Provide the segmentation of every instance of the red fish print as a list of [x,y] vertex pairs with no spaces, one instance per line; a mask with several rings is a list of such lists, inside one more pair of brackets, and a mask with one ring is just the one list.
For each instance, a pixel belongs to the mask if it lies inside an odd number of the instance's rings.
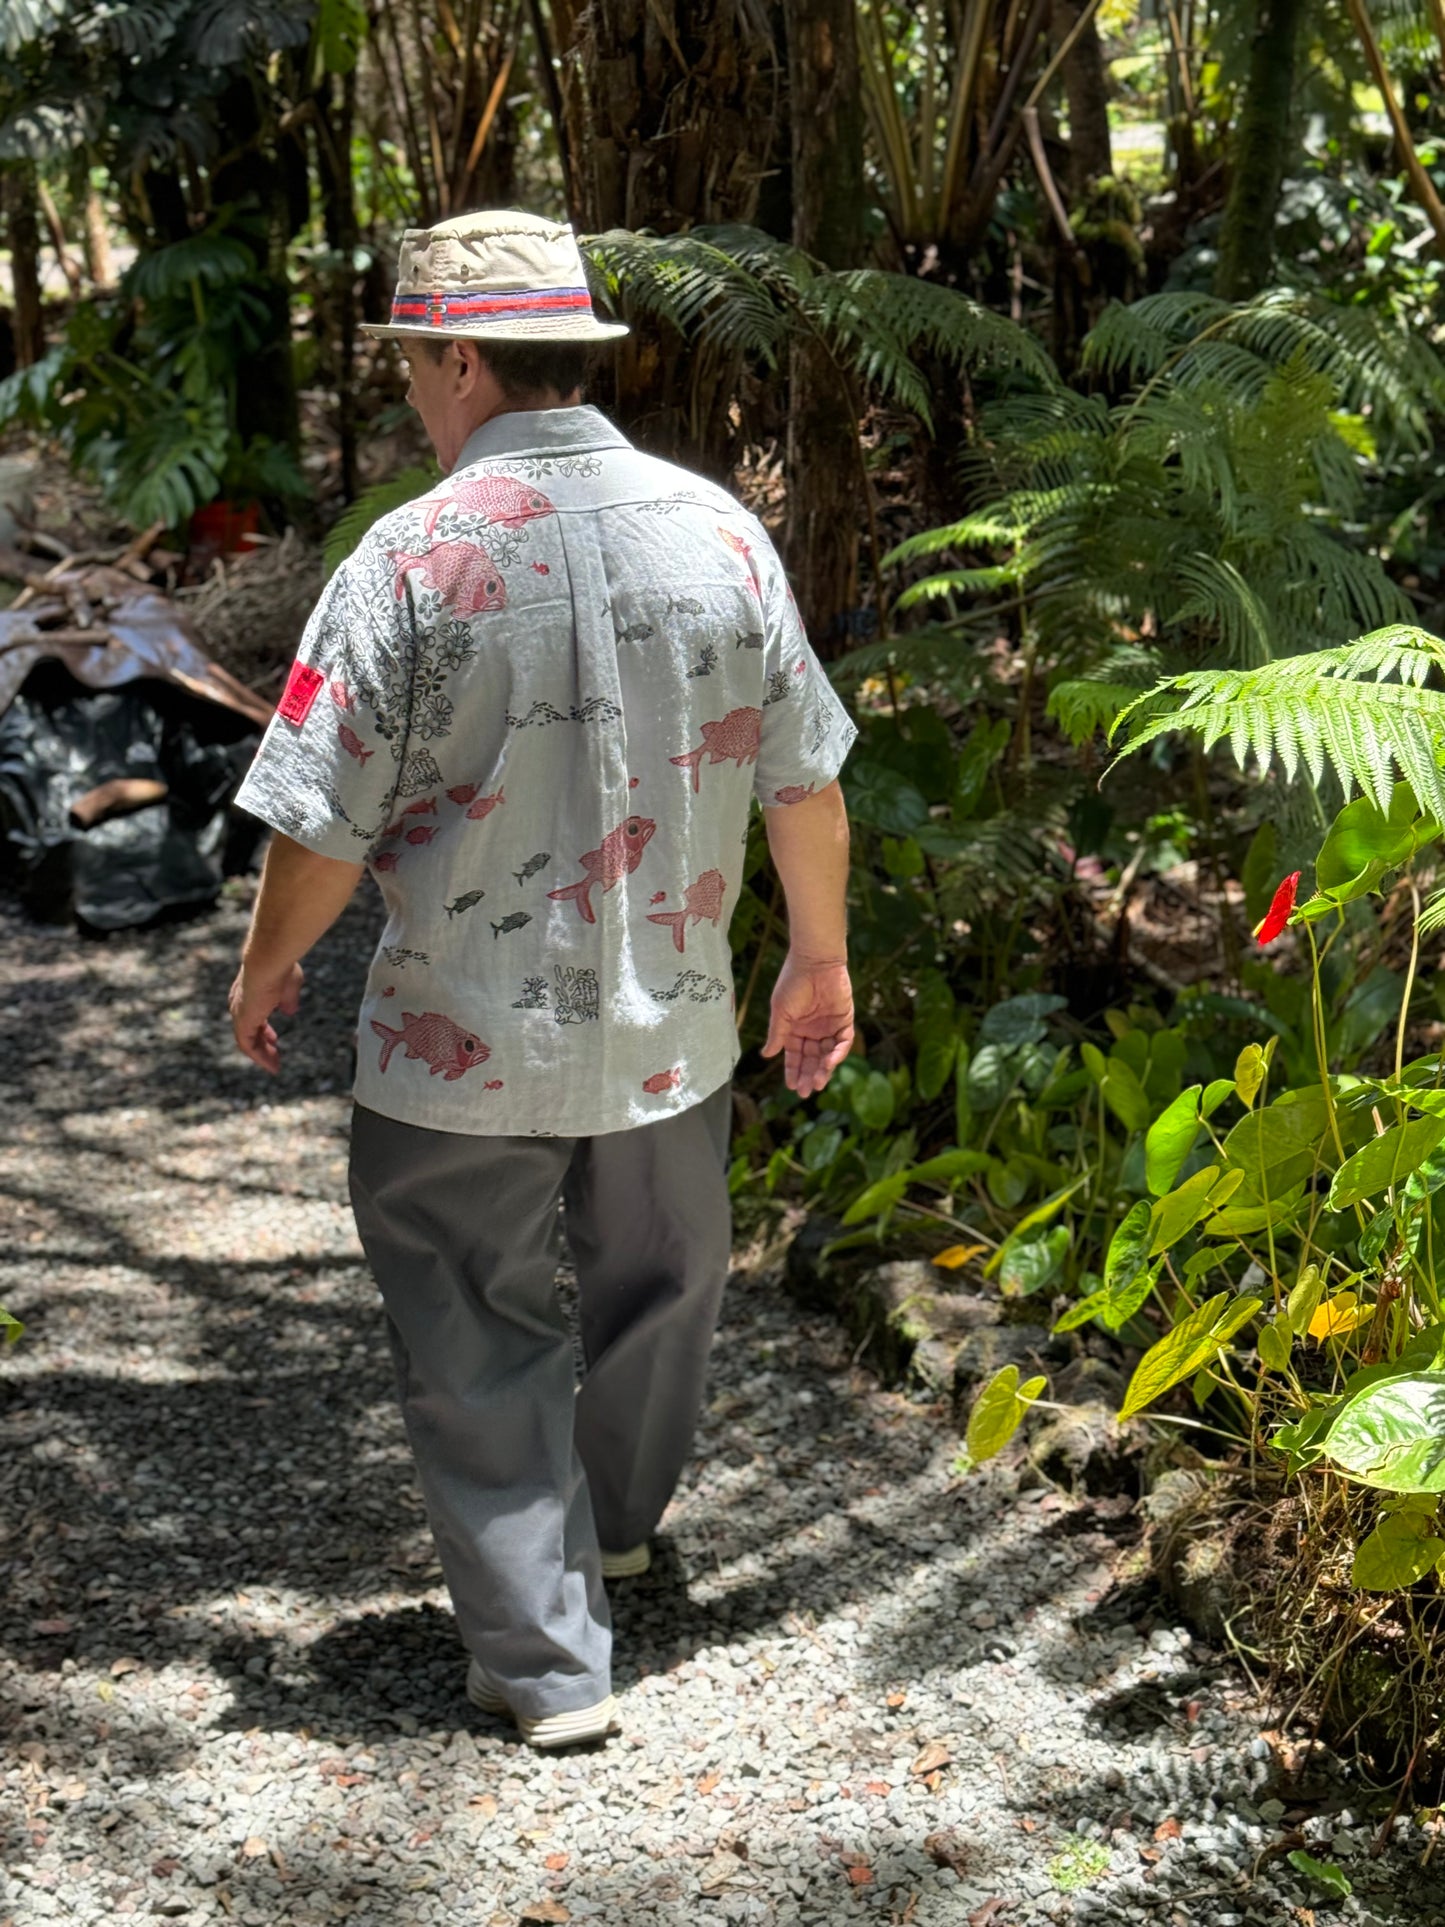
[[429,498],[424,527],[429,537],[445,508],[452,507],[462,512],[485,514],[490,522],[520,529],[527,521],[555,513],[553,503],[536,489],[512,477],[495,475],[462,478],[454,487]]
[[437,802],[434,796],[410,804],[402,812],[402,816],[437,814]]
[[548,564],[541,562],[533,562],[531,566],[535,572],[541,575],[549,575],[551,571]]
[[584,854],[579,860],[587,874],[581,882],[547,893],[551,900],[576,901],[582,919],[591,925],[596,921],[591,902],[591,890],[598,884],[606,894],[625,875],[635,871],[647,843],[655,832],[656,824],[653,819],[631,816],[606,835],[598,849]]
[[337,729],[338,739],[347,753],[355,758],[363,765],[375,754],[375,750],[367,750],[355,732],[347,724],[339,723]]
[[643,1082],[642,1087],[644,1093],[652,1095],[660,1094],[681,1087],[681,1072],[679,1067],[654,1074]]
[[396,993],[395,986],[387,986],[382,992],[383,999],[393,997]]
[[429,843],[438,832],[438,826],[415,826],[406,832],[405,840],[408,844],[420,846]]
[[490,795],[478,797],[467,806],[466,817],[471,820],[483,820],[498,806],[505,803],[503,787],[499,787],[498,791]]
[[502,1079],[487,1081],[483,1087],[485,1090],[492,1091],[500,1090],[505,1087]]
[[795,664],[793,673],[800,676],[806,674],[806,660],[801,660]]
[[489,1047],[448,1017],[434,1012],[420,1015],[403,1012],[401,1028],[393,1029],[373,1019],[370,1024],[375,1034],[384,1040],[378,1068],[384,1073],[398,1044],[403,1044],[406,1058],[428,1062],[431,1075],[442,1074],[445,1081],[456,1081],[470,1069],[485,1063],[491,1054]]
[[691,770],[693,792],[698,793],[700,785],[700,766],[705,755],[713,766],[731,760],[739,767],[756,762],[760,747],[762,712],[760,708],[745,707],[732,710],[720,720],[701,724],[702,744],[687,754],[669,758],[672,763]]
[[717,532],[724,542],[736,553],[746,558],[752,554],[751,546],[742,538],[733,532],[719,526]]
[[684,891],[684,909],[673,912],[649,914],[647,921],[671,927],[675,947],[679,953],[685,952],[685,930],[690,922],[710,921],[716,929],[720,920],[726,885],[722,872],[710,868]]
[[459,805],[469,804],[479,792],[480,784],[458,785],[447,790],[446,794],[451,801]]
[[400,550],[388,552],[396,568],[395,583],[397,600],[402,600],[407,574],[417,572],[426,588],[437,590],[455,615],[463,617],[483,611],[501,610],[507,606],[506,587],[489,554],[481,547],[461,541],[443,542],[426,552],[418,554]]
[[659,891],[654,894],[650,900],[651,904],[655,905],[665,900],[667,893],[664,891]]
[[355,700],[343,681],[333,680],[329,686],[329,693],[335,707],[348,713],[355,714]]
[[397,868],[401,852],[390,850],[377,855],[372,861],[372,866],[375,870],[388,872],[393,871]]
[[787,786],[774,792],[774,803],[784,805],[792,805],[808,799],[815,793],[816,783],[812,783],[805,788],[800,785]]
[[639,786],[640,779],[634,776],[629,779],[629,789],[634,789]]

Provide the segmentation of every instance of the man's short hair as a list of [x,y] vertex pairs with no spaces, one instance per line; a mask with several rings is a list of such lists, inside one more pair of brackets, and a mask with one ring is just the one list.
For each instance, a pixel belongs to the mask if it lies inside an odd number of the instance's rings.
[[[566,396],[585,386],[591,372],[594,351],[587,342],[538,340],[488,343],[477,339],[477,350],[510,401],[523,401],[551,392]],[[421,335],[417,337],[433,361],[440,363],[450,341]]]

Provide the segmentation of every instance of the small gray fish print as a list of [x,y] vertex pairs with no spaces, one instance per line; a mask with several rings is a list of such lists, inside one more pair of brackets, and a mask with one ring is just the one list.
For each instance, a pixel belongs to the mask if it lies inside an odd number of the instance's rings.
[[762,650],[766,641],[762,632],[747,632],[735,631],[735,648],[745,648],[751,650]]
[[655,632],[652,625],[640,621],[616,631],[616,641],[620,644],[630,644],[643,642],[651,638]]
[[514,874],[519,885],[523,884],[551,861],[551,853],[539,852],[528,859],[520,871]]
[[501,934],[522,928],[533,920],[528,913],[520,912],[514,912],[506,916],[500,924],[495,923],[491,924],[494,934],[494,940]]
[[449,920],[454,916],[470,909],[482,900],[485,895],[485,890],[477,889],[461,896],[452,903],[445,906]]
[[666,613],[669,615],[682,614],[693,616],[701,616],[706,612],[703,603],[691,597],[669,597]]

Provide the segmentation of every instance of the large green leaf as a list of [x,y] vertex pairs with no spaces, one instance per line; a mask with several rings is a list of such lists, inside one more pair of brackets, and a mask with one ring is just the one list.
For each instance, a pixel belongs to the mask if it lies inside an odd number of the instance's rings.
[[1393,1126],[1344,1161],[1336,1173],[1329,1194],[1329,1206],[1337,1211],[1381,1194],[1413,1173],[1445,1139],[1445,1119],[1428,1115]]
[[1262,1110],[1251,1112],[1230,1130],[1223,1143],[1227,1163],[1243,1172],[1246,1186],[1238,1201],[1241,1206],[1279,1198],[1293,1186],[1309,1177],[1324,1152],[1328,1115],[1323,1093],[1317,1085],[1285,1092]]
[[1154,1257],[1168,1250],[1190,1229],[1213,1210],[1225,1204],[1243,1182],[1241,1174],[1234,1170],[1222,1172],[1219,1166],[1208,1166],[1196,1173],[1175,1190],[1157,1201],[1152,1210],[1149,1256]]
[[965,1087],[970,1107],[977,1111],[993,1110],[1001,1103],[1017,1077],[1019,1067],[1016,1051],[1011,1047],[998,1043],[984,1043],[973,1055],[966,1068]]
[[866,1128],[877,1131],[886,1129],[893,1117],[895,1105],[895,1093],[889,1078],[879,1071],[872,1071],[852,1089],[851,1100],[854,1113]]
[[1145,1130],[1148,1126],[1151,1108],[1138,1074],[1122,1054],[1116,1052],[1106,1058],[1096,1046],[1085,1042],[1081,1047],[1082,1058],[1099,1087],[1109,1109],[1130,1134]]
[[980,1394],[970,1415],[965,1436],[965,1449],[973,1464],[980,1464],[997,1454],[1009,1441],[1029,1406],[1041,1393],[1047,1381],[1041,1376],[1033,1377],[1020,1386],[1018,1368],[1012,1364],[1002,1368]]
[[1342,1403],[1323,1442],[1324,1456],[1341,1471],[1375,1489],[1404,1493],[1445,1493],[1445,1371],[1430,1372],[1385,1378]]
[[958,1044],[955,1022],[953,991],[940,971],[929,970],[922,973],[916,992],[914,1008],[914,1034],[916,1046],[915,1081],[918,1097],[930,1101],[942,1091],[952,1071]]
[[1336,817],[1316,858],[1316,887],[1321,896],[1307,907],[1314,916],[1374,890],[1384,875],[1404,863],[1420,844],[1432,840],[1439,831],[1438,824],[1421,817],[1408,784],[1395,784],[1388,813],[1384,812],[1366,795],[1347,804]]
[[1211,1361],[1219,1349],[1261,1309],[1261,1300],[1254,1298],[1233,1299],[1229,1293],[1219,1293],[1186,1316],[1144,1354],[1131,1379],[1118,1415],[1121,1421],[1132,1417]]
[[1356,1552],[1351,1575],[1354,1584],[1366,1590],[1393,1591],[1413,1585],[1438,1564],[1445,1551],[1445,1540],[1429,1532],[1429,1515],[1407,1512],[1387,1514],[1361,1543]]
[[1202,1085],[1194,1085],[1181,1092],[1149,1128],[1145,1147],[1147,1184],[1151,1193],[1161,1197],[1172,1186],[1195,1141],[1199,1128]]
[[1064,997],[1048,993],[1027,993],[1003,1001],[994,1005],[986,1012],[979,1029],[978,1040],[983,1045],[997,1044],[1009,1046],[1041,1042],[1046,1034],[1045,1018],[1067,1007],[1067,1001]]
[[1004,1248],[998,1273],[1000,1290],[1007,1296],[1024,1296],[1033,1294],[1048,1285],[1058,1273],[1072,1243],[1072,1234],[1069,1225],[1060,1224],[1022,1239],[1010,1239]]
[[864,759],[849,765],[842,778],[850,817],[893,835],[905,836],[929,820],[928,804],[920,790],[903,776],[883,763]]

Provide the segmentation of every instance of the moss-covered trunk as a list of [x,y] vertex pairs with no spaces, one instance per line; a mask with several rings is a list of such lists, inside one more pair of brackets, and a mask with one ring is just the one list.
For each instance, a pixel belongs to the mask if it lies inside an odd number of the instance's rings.
[[1215,280],[1215,293],[1225,301],[1250,299],[1266,282],[1273,262],[1273,233],[1291,132],[1291,110],[1299,26],[1306,0],[1257,0],[1249,69],[1237,124],[1232,171]]

